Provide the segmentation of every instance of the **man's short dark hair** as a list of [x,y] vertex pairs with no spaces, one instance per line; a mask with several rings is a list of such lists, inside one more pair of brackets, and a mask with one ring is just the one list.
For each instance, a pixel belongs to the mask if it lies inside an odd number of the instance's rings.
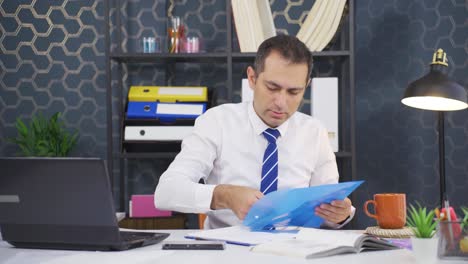
[[306,45],[302,42],[295,36],[283,35],[278,35],[265,40],[259,47],[256,56],[254,65],[254,69],[257,76],[264,71],[265,65],[265,60],[272,51],[276,51],[285,59],[294,64],[300,64],[305,63],[308,67],[307,81],[310,78],[313,66],[313,60],[310,52]]

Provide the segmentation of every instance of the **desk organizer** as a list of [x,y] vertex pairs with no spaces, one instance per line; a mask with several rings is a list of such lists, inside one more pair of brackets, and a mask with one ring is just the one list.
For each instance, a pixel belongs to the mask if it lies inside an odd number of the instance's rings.
[[461,221],[455,221],[451,222],[445,221],[441,221],[438,225],[438,234],[439,238],[438,245],[438,257],[442,259],[461,260],[468,261],[468,226],[464,226]]

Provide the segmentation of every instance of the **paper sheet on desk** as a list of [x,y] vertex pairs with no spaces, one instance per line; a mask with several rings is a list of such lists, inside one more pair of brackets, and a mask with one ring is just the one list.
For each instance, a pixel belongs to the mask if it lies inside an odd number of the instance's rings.
[[217,241],[224,241],[230,244],[245,246],[250,246],[268,242],[289,239],[291,239],[296,236],[297,230],[291,231],[276,231],[256,232],[252,232],[248,227],[242,226],[232,226],[229,227],[214,229],[199,231],[188,234],[185,238],[193,239],[197,239]]
[[323,219],[315,215],[314,208],[322,203],[329,203],[334,200],[341,200],[345,198],[359,186],[364,181],[353,181],[341,183],[316,186],[304,188],[298,188],[271,192],[255,203],[250,210],[243,222],[244,225],[250,227],[251,231],[269,229],[273,227],[296,226],[312,227],[317,228],[323,223]]

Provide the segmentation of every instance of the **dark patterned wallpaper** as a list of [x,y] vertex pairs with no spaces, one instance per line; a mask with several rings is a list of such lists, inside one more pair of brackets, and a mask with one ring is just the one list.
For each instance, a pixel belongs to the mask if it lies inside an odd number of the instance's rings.
[[13,155],[18,151],[14,146],[6,142],[6,138],[16,137],[15,119],[19,117],[28,122],[32,116],[40,112],[48,116],[55,112],[61,112],[67,128],[79,131],[79,141],[72,155],[79,156],[106,156],[106,112],[105,99],[106,93],[104,65],[105,65],[103,26],[103,8],[102,1],[0,1],[0,155]]
[[[358,0],[356,4],[356,128],[358,177],[368,182],[359,189],[356,204],[360,213],[363,202],[377,192],[407,192],[409,202],[417,199],[431,206],[436,205],[438,199],[436,115],[431,112],[408,108],[399,102],[407,83],[425,73],[434,49],[440,47],[445,49],[451,62],[450,75],[467,86],[467,53],[466,49],[468,6],[465,0],[434,0],[400,1]],[[74,156],[106,156],[106,107],[105,103],[104,14],[103,1],[78,1],[74,0],[40,1],[25,0],[19,1],[0,0],[0,155],[15,155],[16,148],[4,140],[15,135],[14,122],[17,116],[27,119],[39,111],[49,114],[56,111],[63,112],[67,128],[80,130],[80,140]],[[207,65],[181,64],[165,73],[165,65],[133,65],[124,66],[124,85],[164,83],[182,84],[180,76],[184,74],[184,84],[198,84],[202,80],[208,80],[206,84],[219,91],[218,103],[226,102],[224,73],[226,65]],[[124,50],[139,51],[141,37],[151,35],[159,36],[164,44],[166,18],[169,1],[121,0],[120,8],[112,10],[111,17],[114,24],[117,10],[122,14],[122,43]],[[225,0],[175,0],[172,13],[183,17],[188,26],[188,34],[203,37],[207,50],[223,50],[226,44]],[[447,114],[446,133],[448,191],[455,205],[468,204],[464,192],[468,186],[468,111]],[[276,27],[281,33],[296,34],[313,1],[290,1],[270,0]],[[167,161],[146,160],[142,162],[129,162],[129,192],[151,193],[161,172],[167,165]],[[319,61],[320,69],[316,73],[322,75],[332,74],[337,70],[327,60]],[[116,95],[121,92],[114,77],[112,86],[114,96],[113,109],[117,109],[118,103]],[[358,212],[358,220],[361,225],[373,223]],[[119,131],[118,117],[113,115],[113,131]],[[114,51],[117,43],[117,34],[113,26],[112,35]],[[236,69],[243,72],[247,64],[237,64]],[[307,99],[302,109],[307,113],[310,106]],[[113,137],[114,147],[118,146],[118,133]],[[239,101],[239,91],[235,91],[233,101]],[[113,63],[112,69],[116,77],[117,66]],[[114,171],[117,175],[120,171],[117,163]]]
[[[468,52],[467,48],[468,34],[468,2],[464,0],[441,0],[395,1],[361,0],[357,2],[356,19],[356,119],[357,165],[358,177],[367,181],[358,191],[358,206],[378,192],[406,192],[408,202],[418,201],[430,207],[436,207],[439,201],[437,115],[433,112],[411,108],[399,103],[408,83],[421,77],[428,72],[428,65],[436,48],[443,48],[449,56],[449,75],[467,88],[468,80]],[[451,201],[454,206],[468,205],[468,119],[468,109],[446,114],[446,129],[445,133],[447,190]],[[357,216],[361,227],[375,223],[361,213]]]

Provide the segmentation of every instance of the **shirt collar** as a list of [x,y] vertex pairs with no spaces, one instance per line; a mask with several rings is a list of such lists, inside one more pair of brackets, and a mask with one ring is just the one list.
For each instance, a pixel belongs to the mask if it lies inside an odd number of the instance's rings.
[[[251,102],[248,102],[248,114],[250,122],[256,135],[261,135],[267,128],[271,128],[269,126],[265,124],[257,114],[254,109],[253,105],[253,101],[249,101]],[[283,137],[286,135],[288,128],[289,123],[289,119],[288,119],[278,127],[275,128],[280,131],[280,136]]]

